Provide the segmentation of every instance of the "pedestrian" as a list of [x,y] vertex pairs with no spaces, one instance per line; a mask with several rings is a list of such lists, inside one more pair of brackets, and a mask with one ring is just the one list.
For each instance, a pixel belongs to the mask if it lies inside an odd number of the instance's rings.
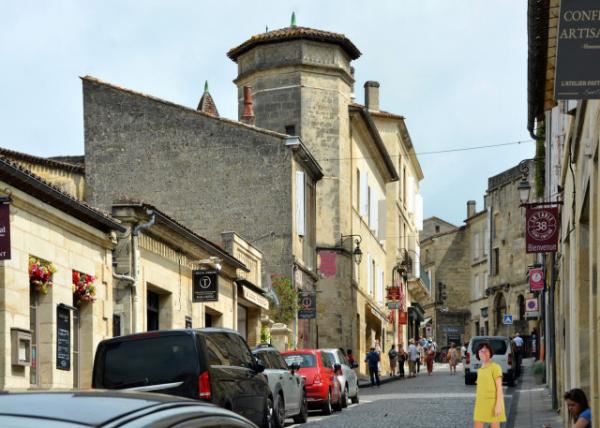
[[566,403],[569,414],[569,417],[572,423],[571,428],[592,428],[592,418],[591,409],[589,406],[587,398],[583,390],[576,388],[568,391],[564,394],[564,399]]
[[407,358],[407,354],[404,350],[403,345],[401,342],[398,347],[398,360],[399,374],[400,378],[404,378],[405,376],[405,372],[404,365]]
[[376,352],[379,354],[380,358],[378,365],[378,371],[380,375],[382,373],[382,369],[381,365],[382,365],[381,355],[382,349],[380,343],[381,342],[377,339],[376,338],[373,345],[375,349],[375,353]]
[[355,368],[356,366],[356,362],[355,360],[351,349],[347,349],[347,359],[351,368]]
[[395,348],[395,344],[392,344],[391,348],[388,352],[389,361],[390,365],[390,376],[395,376],[396,374],[396,367],[397,363],[398,353]]
[[503,392],[502,387],[502,369],[499,364],[492,361],[493,351],[491,345],[487,342],[481,342],[477,348],[475,355],[477,359],[481,361],[482,365],[477,372],[477,378],[476,397],[474,411],[474,428],[483,428],[485,423],[490,423],[490,428],[500,428],[500,423],[506,421]]
[[458,352],[458,351],[455,344],[451,342],[451,346],[448,351],[447,358],[450,368],[450,374],[452,375],[456,375],[456,367],[459,359]]
[[430,376],[432,375],[434,359],[435,357],[435,348],[432,342],[427,347],[425,353],[425,359],[428,375]]
[[523,340],[520,336],[518,331],[512,340],[515,348],[516,372],[516,376],[519,377],[521,373],[522,355],[523,344]]
[[417,373],[420,373],[420,367],[425,361],[424,362],[425,355],[424,350],[424,346],[419,342],[417,346],[418,355],[418,359],[416,363],[416,369]]
[[466,342],[462,344],[461,349],[461,361],[464,361],[466,358],[466,354],[468,347],[468,342]]
[[417,362],[419,358],[419,352],[415,343],[414,339],[410,339],[410,344],[408,348],[409,366],[409,377],[416,377],[417,369]]
[[376,386],[374,385],[380,386],[380,380],[379,376],[378,365],[380,361],[380,354],[376,351],[374,346],[370,348],[370,352],[366,355],[365,362],[367,363],[369,371],[371,383],[371,386]]

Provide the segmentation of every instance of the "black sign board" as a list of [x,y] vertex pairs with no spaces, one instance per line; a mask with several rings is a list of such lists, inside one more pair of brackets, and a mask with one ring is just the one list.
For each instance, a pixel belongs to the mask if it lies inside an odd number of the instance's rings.
[[556,62],[555,99],[600,99],[600,8],[597,0],[562,0],[560,4],[560,12],[557,42]]
[[304,292],[300,291],[299,294],[299,302],[298,319],[312,319],[316,318],[316,292]]
[[192,302],[205,302],[218,301],[218,286],[219,270],[195,270],[192,272],[193,294]]
[[6,260],[11,258],[10,226],[10,204],[0,204],[0,260]]
[[57,308],[57,352],[56,356],[57,358],[56,369],[65,370],[69,371],[71,367],[71,325],[70,310],[66,307],[59,305]]

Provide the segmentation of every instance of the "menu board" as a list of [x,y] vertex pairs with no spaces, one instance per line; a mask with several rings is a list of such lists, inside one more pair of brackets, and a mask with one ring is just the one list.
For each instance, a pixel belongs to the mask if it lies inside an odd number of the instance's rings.
[[60,305],[57,308],[57,341],[56,346],[57,352],[56,356],[57,358],[56,369],[65,370],[69,371],[71,367],[71,326],[70,309]]

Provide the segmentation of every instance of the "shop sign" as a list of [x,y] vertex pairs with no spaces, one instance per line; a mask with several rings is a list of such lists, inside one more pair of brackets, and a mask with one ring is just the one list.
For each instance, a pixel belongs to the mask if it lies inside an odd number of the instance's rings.
[[400,301],[402,295],[401,291],[401,287],[388,287],[386,288],[387,292],[387,297],[386,295],[387,300],[394,301]]
[[407,325],[408,323],[408,315],[406,311],[399,311],[398,314],[398,324],[401,325]]
[[218,301],[218,288],[219,270],[195,270],[192,272],[193,294],[192,302],[207,302]]
[[257,305],[258,306],[268,310],[269,308],[269,303],[268,299],[255,292],[247,287],[242,285],[242,297],[247,300]]
[[63,370],[69,371],[71,367],[71,323],[70,310],[66,307],[59,305],[57,308],[57,315],[56,358],[56,369]]
[[442,331],[448,334],[462,334],[466,331],[465,330],[464,326],[442,326]]
[[556,252],[558,245],[558,229],[559,225],[558,218],[558,207],[547,207],[543,208],[526,208],[526,253],[533,253]]
[[388,309],[400,309],[400,302],[396,301],[389,301],[391,302],[387,302],[387,305]]
[[11,258],[10,226],[10,204],[0,204],[0,260],[6,260]]
[[560,4],[555,76],[555,99],[600,99],[600,9],[597,0],[562,0]]
[[529,271],[529,278],[530,290],[531,292],[540,291],[544,291],[544,283],[543,268],[530,268]]
[[531,312],[526,312],[525,314],[525,318],[528,319],[539,319],[540,317],[540,312],[538,311],[533,311]]
[[301,291],[299,294],[299,302],[298,319],[312,319],[316,318],[316,300],[317,296],[316,292],[312,292]]
[[432,325],[427,325],[425,331],[426,329],[426,336],[431,337],[433,333],[433,329]]
[[320,260],[320,264],[319,271],[325,279],[326,278],[332,277],[336,275],[336,265],[337,253],[334,251],[319,251]]

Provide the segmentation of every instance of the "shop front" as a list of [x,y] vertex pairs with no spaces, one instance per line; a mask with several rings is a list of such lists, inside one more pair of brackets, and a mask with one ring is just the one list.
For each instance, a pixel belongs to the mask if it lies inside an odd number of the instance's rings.
[[264,312],[268,311],[269,307],[269,301],[265,296],[265,291],[257,287],[248,281],[243,279],[236,280],[237,286],[237,330],[246,341],[251,348],[257,346],[261,341],[261,320]]

